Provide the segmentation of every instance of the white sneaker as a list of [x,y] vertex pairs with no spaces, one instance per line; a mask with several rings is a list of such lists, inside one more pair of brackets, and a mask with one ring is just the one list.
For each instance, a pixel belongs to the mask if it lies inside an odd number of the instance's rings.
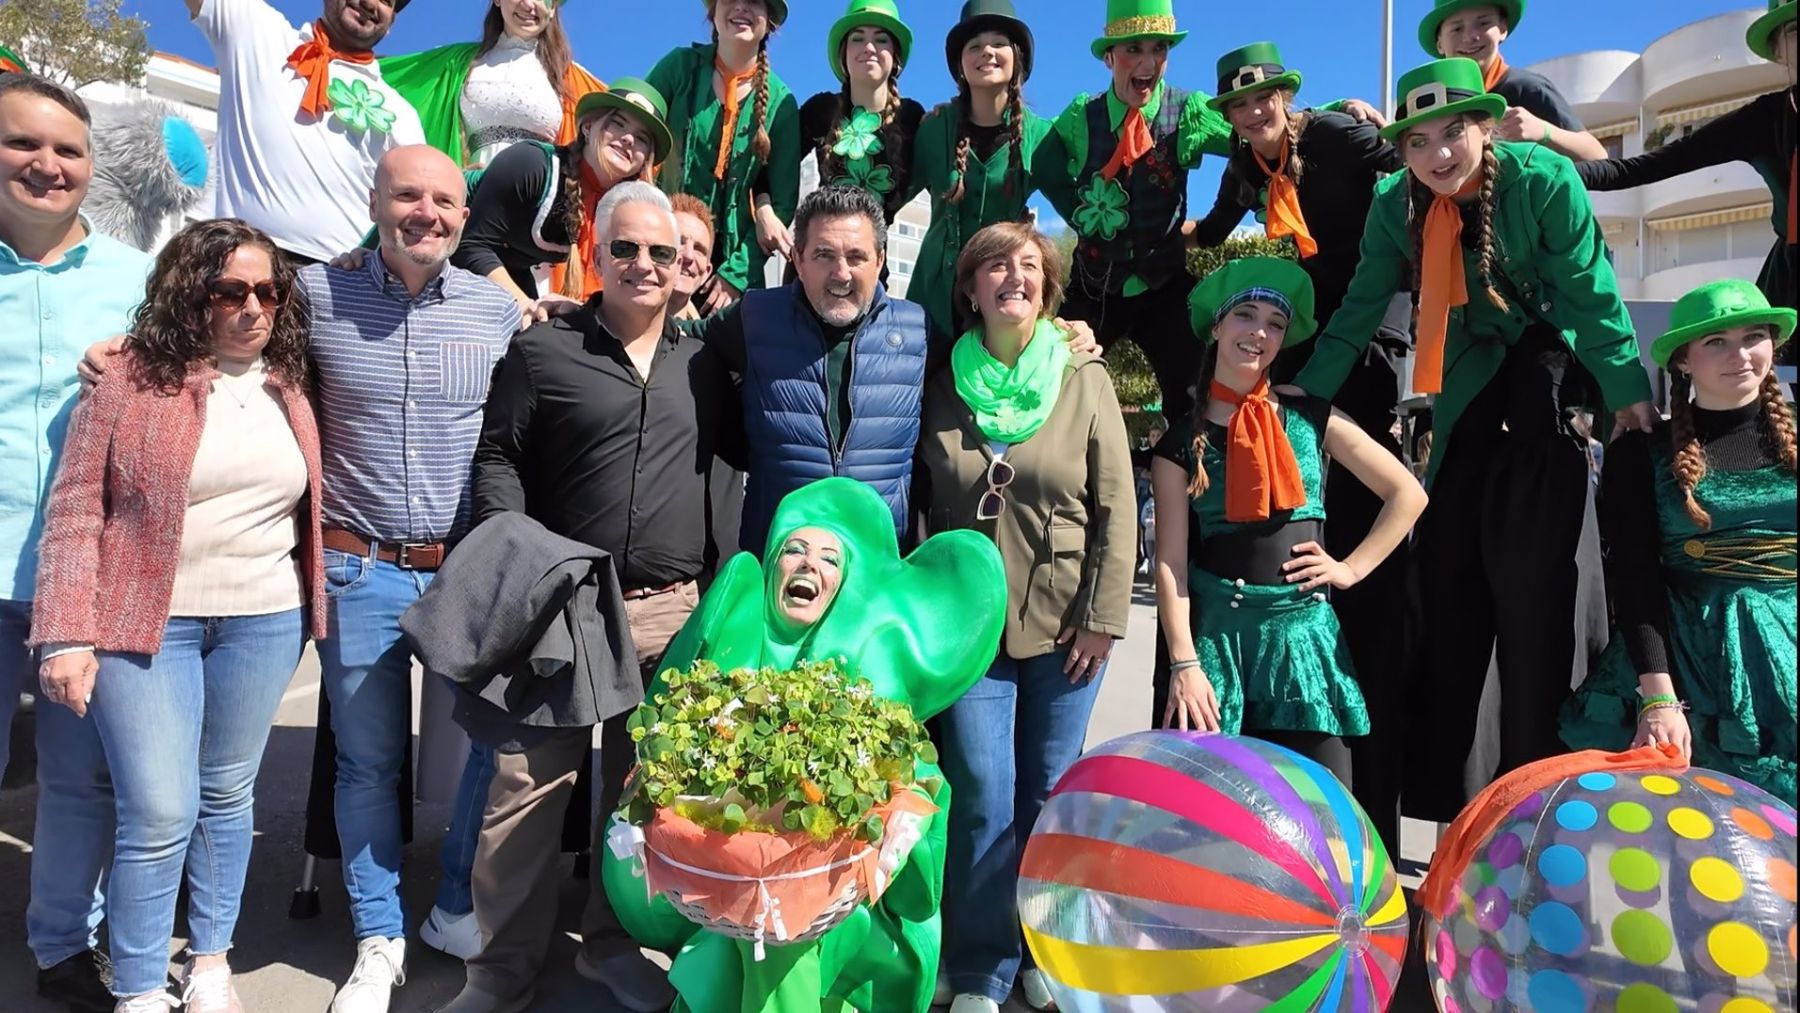
[[966,993],[957,995],[950,1007],[950,1013],[999,1013],[999,1004],[984,996]]
[[359,941],[355,966],[349,979],[337,993],[331,1005],[331,1013],[388,1013],[392,988],[405,983],[404,957],[405,939],[399,938],[372,937]]
[[1048,985],[1047,979],[1043,971],[1037,968],[1028,968],[1020,972],[1018,981],[1025,1003],[1036,1011],[1052,1011],[1057,1009],[1055,998]]
[[472,911],[462,915],[453,915],[434,905],[419,931],[419,938],[425,945],[451,956],[467,961],[480,954],[483,942],[475,916]]
[[948,973],[940,971],[937,977],[931,1005],[935,1007],[948,1006],[953,1001],[955,994]]
[[181,1001],[164,989],[131,997],[117,999],[114,1006],[114,1013],[167,1013],[168,1010],[181,1008]]
[[181,982],[181,1002],[185,1004],[188,1013],[245,1013],[234,987],[229,966],[219,965],[196,972],[194,961],[189,960],[183,969]]

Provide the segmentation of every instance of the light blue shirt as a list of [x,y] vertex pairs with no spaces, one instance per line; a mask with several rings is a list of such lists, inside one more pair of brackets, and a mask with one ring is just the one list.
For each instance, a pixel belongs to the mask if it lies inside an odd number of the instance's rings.
[[45,502],[60,458],[79,386],[76,368],[87,347],[125,332],[143,295],[152,260],[142,252],[93,231],[90,224],[88,237],[50,264],[22,260],[5,242],[0,241],[0,424],[0,600],[29,600],[34,596],[38,541],[42,531]]

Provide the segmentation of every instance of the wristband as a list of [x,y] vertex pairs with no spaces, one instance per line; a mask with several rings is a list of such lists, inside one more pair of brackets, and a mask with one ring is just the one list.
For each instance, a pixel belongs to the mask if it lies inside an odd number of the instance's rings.
[[1550,143],[1552,134],[1552,124],[1545,122],[1540,144],[1547,145]]
[[1643,696],[1640,706],[1640,715],[1654,709],[1668,707],[1683,707],[1682,701],[1672,694],[1656,694]]
[[1201,663],[1196,659],[1190,659],[1171,663],[1169,671],[1171,675],[1190,669],[1198,669]]

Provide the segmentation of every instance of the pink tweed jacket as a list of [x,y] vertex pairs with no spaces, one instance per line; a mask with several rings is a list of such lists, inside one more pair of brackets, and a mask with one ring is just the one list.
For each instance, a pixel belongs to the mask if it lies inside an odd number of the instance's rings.
[[[215,370],[196,367],[176,395],[139,387],[127,352],[77,406],[48,505],[42,538],[30,643],[89,643],[102,651],[156,654],[169,616],[188,500],[188,488]],[[300,547],[311,636],[322,639],[327,629],[321,541],[319,436],[312,408],[304,392],[270,379],[284,405],[308,470],[308,494],[301,503]]]

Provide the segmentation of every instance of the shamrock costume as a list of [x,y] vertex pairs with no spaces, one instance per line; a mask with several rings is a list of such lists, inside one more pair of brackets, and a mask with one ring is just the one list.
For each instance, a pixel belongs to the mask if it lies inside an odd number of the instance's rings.
[[[708,204],[715,222],[714,263],[719,276],[740,291],[764,287],[765,254],[757,243],[753,199],[767,199],[781,221],[790,223],[798,204],[799,168],[802,157],[797,103],[785,83],[770,70],[765,128],[772,143],[767,164],[758,161],[751,148],[757,132],[754,94],[727,105],[719,100],[713,86],[717,57],[716,44],[701,43],[672,50],[651,70],[647,80],[668,99],[670,122],[674,129],[674,156],[663,165],[659,182],[666,193],[689,193]],[[767,12],[772,31],[786,18],[787,4],[770,1]]]
[[[981,534],[963,530],[934,536],[902,560],[890,512],[880,496],[855,479],[826,478],[784,497],[774,518],[766,556],[773,561],[787,536],[803,527],[833,531],[844,544],[843,583],[825,615],[810,628],[793,629],[776,610],[779,578],[772,564],[767,574],[751,553],[739,554],[729,562],[664,657],[664,669],[682,669],[707,658],[726,670],[744,666],[788,666],[801,659],[843,658],[850,673],[870,680],[880,695],[909,703],[922,720],[942,711],[978,680],[997,650],[1004,616],[1005,580],[997,549]],[[878,904],[863,906],[817,942],[769,947],[758,961],[750,943],[699,929],[676,914],[665,899],[647,899],[644,882],[633,875],[635,862],[607,849],[602,869],[609,896],[623,924],[645,945],[678,951],[669,978],[681,996],[675,1009],[697,1013],[795,1013],[847,1007],[871,1013],[926,1013],[934,986],[940,945],[939,922],[949,790],[935,765],[919,764],[918,781],[935,786],[938,810]]]
[[[1537,145],[1491,141],[1498,164],[1490,229],[1481,228],[1479,201],[1434,197],[1430,211],[1410,209],[1411,172],[1394,174],[1377,184],[1354,279],[1295,382],[1315,396],[1335,396],[1414,269],[1413,215],[1426,223],[1413,387],[1436,395],[1428,481],[1432,496],[1413,544],[1424,612],[1423,680],[1415,687],[1418,761],[1407,764],[1409,806],[1419,818],[1448,819],[1467,801],[1459,759],[1469,754],[1483,682],[1498,639],[1501,700],[1499,736],[1501,772],[1562,750],[1553,730],[1576,652],[1574,623],[1583,515],[1590,488],[1585,438],[1569,425],[1573,391],[1597,383],[1606,410],[1649,401],[1650,387],[1592,209],[1568,160]],[[1505,100],[1484,93],[1476,63],[1458,58],[1427,64],[1403,75],[1397,89],[1397,121],[1382,133],[1390,137],[1430,120],[1470,111],[1500,112]],[[1503,309],[1489,299],[1476,244],[1484,232],[1491,236],[1493,286],[1506,302]]]
[[[1796,274],[1800,267],[1795,248],[1800,236],[1796,199],[1800,184],[1800,160],[1796,159],[1796,107],[1800,94],[1791,87],[1764,95],[1705,124],[1659,148],[1628,158],[1591,161],[1576,165],[1583,182],[1591,191],[1609,191],[1636,188],[1703,168],[1735,162],[1747,162],[1765,182],[1773,198],[1771,222],[1776,238],[1756,282],[1773,306],[1792,308],[1797,307]],[[1770,0],[1768,12],[1752,24],[1745,39],[1750,49],[1766,59],[1775,60],[1775,34],[1795,21],[1796,0]],[[1783,360],[1792,362],[1791,351]]]
[[[1127,334],[1145,351],[1157,376],[1167,412],[1182,415],[1188,403],[1186,389],[1197,367],[1197,349],[1184,335],[1186,300],[1193,283],[1185,265],[1186,245],[1181,230],[1187,218],[1187,178],[1205,153],[1230,154],[1230,127],[1203,93],[1190,93],[1160,80],[1142,109],[1130,108],[1110,87],[1102,96],[1079,95],[1061,114],[1032,161],[1032,172],[1040,189],[1078,234],[1064,317],[1088,321],[1103,346]],[[1108,0],[1106,31],[1091,47],[1099,59],[1113,46],[1147,40],[1179,44],[1187,33],[1176,30],[1171,0]]]
[[[847,82],[839,92],[818,92],[800,107],[800,132],[808,148],[818,157],[821,185],[840,184],[863,187],[882,201],[889,222],[919,190],[912,180],[911,147],[925,113],[919,101],[902,98],[889,124],[882,126],[883,110],[854,106]],[[844,45],[851,33],[859,28],[877,28],[887,33],[895,44],[893,79],[896,86],[913,45],[911,31],[900,19],[894,0],[851,0],[848,11],[830,28],[827,59],[840,83],[846,81]]]
[[[1281,579],[1279,563],[1291,558],[1290,547],[1316,538],[1325,513],[1323,440],[1331,406],[1317,398],[1284,399],[1276,408],[1253,393],[1235,412],[1230,427],[1206,423],[1204,456],[1195,461],[1193,422],[1188,416],[1176,419],[1153,453],[1182,467],[1190,478],[1201,468],[1211,479],[1205,492],[1191,503],[1189,558],[1190,621],[1201,671],[1211,681],[1220,702],[1221,730],[1232,735],[1314,731],[1330,736],[1359,736],[1369,731],[1367,714],[1335,613],[1323,592],[1301,592]],[[1316,327],[1311,283],[1305,272],[1289,261],[1255,256],[1229,262],[1197,285],[1190,299],[1192,333],[1210,345],[1213,324],[1243,302],[1256,300],[1288,307],[1287,345],[1308,341]],[[1273,439],[1276,455],[1285,443],[1300,481],[1300,502],[1285,501],[1246,517],[1239,503],[1248,489],[1238,486],[1255,472],[1241,472],[1231,457],[1242,415],[1260,409],[1276,420],[1281,436]]]
[[[1007,113],[1000,124],[984,127],[970,122],[960,100],[940,105],[924,118],[914,142],[913,181],[931,195],[931,221],[920,246],[906,296],[926,308],[938,334],[961,333],[952,293],[955,262],[966,240],[991,223],[1027,219],[1027,201],[1035,187],[1030,170],[1037,150],[1050,130],[1050,122],[1020,103],[1023,120],[1018,149],[1012,146],[1012,113]],[[946,43],[947,62],[953,79],[961,79],[961,53],[968,39],[985,31],[998,31],[1011,38],[1022,83],[1029,78],[1033,57],[1033,37],[1028,26],[1016,16],[1011,0],[968,0]],[[965,135],[971,143],[965,167],[958,175],[956,151]],[[964,188],[959,202],[948,199],[960,178]]]
[[[1642,702],[1638,692],[1640,672],[1668,672],[1687,705],[1695,765],[1742,777],[1792,804],[1796,801],[1796,478],[1764,433],[1762,399],[1742,408],[1719,411],[1688,407],[1707,468],[1693,495],[1712,521],[1703,531],[1689,515],[1672,467],[1674,450],[1666,422],[1652,434],[1628,433],[1609,448],[1602,482],[1618,632],[1594,673],[1563,710],[1562,737],[1572,748],[1624,749],[1633,739]],[[1703,285],[1676,302],[1669,331],[1653,345],[1653,359],[1666,368],[1672,353],[1689,342],[1736,326],[1768,325],[1782,345],[1795,329],[1795,310],[1771,307],[1757,287],[1735,278]]]

